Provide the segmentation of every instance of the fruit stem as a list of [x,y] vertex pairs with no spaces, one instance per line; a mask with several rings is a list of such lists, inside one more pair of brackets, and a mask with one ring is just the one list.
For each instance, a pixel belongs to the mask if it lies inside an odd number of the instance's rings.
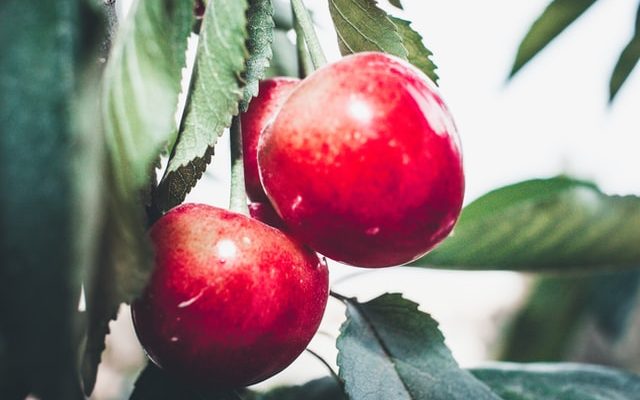
[[292,12],[293,16],[293,22],[294,30],[296,34],[296,44],[298,67],[298,74],[300,79],[304,79],[308,74],[314,70],[314,67],[310,58],[304,38],[304,33],[301,25],[293,9],[293,3],[291,3]]
[[346,304],[346,303],[351,301],[355,299],[353,299],[338,293],[332,290],[331,289],[329,295]]
[[238,116],[233,117],[230,129],[231,168],[231,175],[230,196],[229,209],[244,215],[249,215],[246,197],[242,148],[242,140],[240,118]]
[[314,68],[316,69],[327,63],[327,61],[314,28],[312,20],[308,11],[304,5],[302,0],[291,0],[291,5],[295,16],[299,23],[309,51]]

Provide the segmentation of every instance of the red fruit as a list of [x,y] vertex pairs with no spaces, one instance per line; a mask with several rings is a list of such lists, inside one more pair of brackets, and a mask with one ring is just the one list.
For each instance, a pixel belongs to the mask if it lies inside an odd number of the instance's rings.
[[278,230],[239,214],[206,205],[189,204],[175,208],[160,219],[150,230],[156,253],[156,268],[143,295],[133,306],[133,318],[137,334],[150,359],[160,367],[192,385],[207,389],[229,388],[250,385],[268,378],[285,368],[303,351],[319,326],[328,297],[328,270],[314,253]]
[[260,135],[267,125],[272,122],[275,116],[290,93],[299,83],[300,79],[285,77],[276,77],[260,81],[258,96],[251,100],[248,110],[241,115],[241,120],[245,184],[248,197],[251,201],[265,203],[269,201],[265,194],[260,181],[257,160],[257,148]]
[[463,200],[464,182],[461,153],[455,125],[448,110],[431,81],[418,70],[402,60],[380,53],[358,53],[319,69],[307,78],[290,94],[273,123],[263,133],[258,151],[259,167],[265,192],[291,232],[314,249],[332,259],[361,267],[380,267],[404,264],[423,255],[449,234],[458,218]]
[[282,220],[278,215],[273,207],[270,203],[252,203],[248,203],[249,213],[251,217],[258,220],[263,223],[273,227],[284,232],[288,231]]

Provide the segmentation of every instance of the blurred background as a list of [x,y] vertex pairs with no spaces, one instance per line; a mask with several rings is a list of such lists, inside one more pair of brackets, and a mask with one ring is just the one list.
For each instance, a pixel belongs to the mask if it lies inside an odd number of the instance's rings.
[[[640,72],[633,72],[611,105],[608,101],[608,82],[617,58],[633,33],[637,2],[622,0],[600,0],[511,80],[507,80],[519,43],[537,16],[544,10],[549,0],[521,2],[494,0],[479,2],[456,0],[443,1],[403,0],[404,12],[393,13],[412,21],[414,29],[421,33],[437,64],[441,91],[457,121],[463,145],[467,183],[466,204],[493,188],[527,179],[565,174],[597,183],[607,194],[640,194],[640,158],[636,157],[640,142],[640,113],[637,105],[640,92]],[[562,280],[551,277],[540,281],[537,277],[508,272],[455,272],[402,268],[371,271],[331,263],[332,290],[365,300],[386,292],[401,292],[438,320],[456,359],[465,367],[500,358],[529,362],[538,359],[567,359],[621,366],[640,372],[640,323],[637,274],[623,275],[614,282],[605,277]],[[147,363],[132,328],[128,307],[122,307],[117,321],[112,321],[93,399],[126,399],[139,372]],[[186,200],[224,206],[228,203],[229,170],[228,135],[216,146],[216,155],[204,177]],[[310,347],[335,367],[335,339],[345,311],[341,304],[330,298],[325,320]],[[287,370],[258,386],[267,387],[290,383],[295,384],[327,374],[326,367],[306,352]],[[325,50],[331,61],[340,57],[326,2],[307,2],[314,14]],[[117,0],[119,16],[125,15],[129,1]],[[275,0],[278,11],[287,14],[288,3]],[[605,295],[593,296],[595,286]],[[509,336],[517,331],[520,342]],[[285,38],[295,39],[292,31]]]

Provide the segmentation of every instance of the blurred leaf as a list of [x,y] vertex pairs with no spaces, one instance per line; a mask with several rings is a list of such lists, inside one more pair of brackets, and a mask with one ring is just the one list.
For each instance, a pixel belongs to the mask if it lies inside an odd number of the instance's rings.
[[551,276],[542,278],[537,282],[524,305],[516,314],[502,341],[503,347],[500,359],[521,362],[544,361],[560,361],[566,359],[580,337],[579,332],[584,328],[586,319],[594,319],[600,332],[606,337],[613,340],[621,339],[626,331],[628,321],[634,310],[640,282],[640,271],[621,272],[573,277]]
[[391,21],[395,24],[402,39],[402,41],[408,52],[407,60],[426,74],[436,85],[439,77],[435,71],[437,67],[430,58],[434,54],[424,46],[422,36],[411,28],[409,21],[394,17],[390,17]]
[[540,279],[533,288],[525,304],[518,312],[508,328],[506,336],[502,341],[503,347],[499,358],[503,360],[521,362],[546,361],[560,361],[565,359],[567,352],[580,324],[584,320],[588,307],[590,294],[593,282],[592,278],[588,276],[582,277],[545,277]]
[[83,63],[95,47],[84,42],[87,37],[92,38],[100,24],[93,15],[91,28],[85,25],[84,3],[76,0],[64,0],[35,4],[14,0],[0,1],[0,133],[0,185],[3,189],[0,205],[0,379],[0,399],[23,398],[27,392],[46,399],[81,399],[82,395],[77,370],[76,313],[85,261],[91,258],[92,237],[83,237],[82,224],[92,228],[92,221],[82,219],[89,208],[85,202],[94,191],[99,177],[94,175],[99,158],[90,157],[95,148],[91,131],[77,130],[74,121],[75,96]]
[[622,52],[613,71],[610,81],[610,101],[612,101],[624,83],[635,67],[640,57],[640,5],[636,15],[635,30],[634,35]]
[[376,0],[329,0],[329,7],[338,37],[338,41],[342,55],[346,55],[358,52],[369,51],[379,51],[391,54],[407,60],[407,50],[404,46],[400,35],[396,26],[382,9],[378,8]]
[[637,400],[640,392],[640,377],[630,373],[610,368],[581,364],[562,363],[558,364],[525,364],[495,363],[483,368],[471,369],[472,374],[487,384],[505,400],[549,400],[553,399],[564,400]]
[[352,400],[369,399],[418,399],[447,400],[462,399],[466,400],[499,399],[490,389],[466,371],[459,368],[445,344],[436,322],[428,315],[419,311],[416,304],[403,298],[398,294],[386,294],[366,303],[359,303],[353,299],[346,299],[347,319],[341,328],[341,333],[337,341],[340,376],[344,381],[346,392]]
[[208,4],[202,24],[190,94],[183,118],[179,137],[171,155],[167,169],[156,194],[159,209],[165,211],[181,203],[203,173],[213,154],[213,148],[218,138],[230,124],[232,117],[238,113],[239,102],[243,97],[241,74],[244,70],[247,51],[245,45],[247,20],[245,13],[247,9],[247,0],[211,0]]
[[403,9],[403,7],[400,0],[389,0],[389,3],[394,6],[400,9]]
[[245,83],[243,99],[240,106],[242,111],[246,111],[252,97],[258,95],[258,86],[259,80],[263,79],[268,68],[273,54],[271,45],[273,41],[274,28],[273,13],[273,8],[270,0],[249,0],[249,8],[247,12],[247,32],[248,30],[247,48],[249,56],[246,62],[246,69],[243,76]]
[[[104,191],[104,225],[95,269],[90,273],[86,284],[87,336],[82,366],[85,394],[90,394],[94,386],[109,321],[115,318],[119,305],[123,302],[130,303],[143,289],[152,268],[152,254],[147,237],[143,203],[144,192],[154,180],[156,160],[167,144],[174,140],[176,128],[174,117],[180,88],[181,70],[184,65],[187,40],[193,21],[193,3],[175,0],[158,1],[135,1],[117,33],[104,74],[102,101],[102,117],[106,141],[110,157],[105,164]],[[94,125],[94,130],[100,131],[100,127]]]
[[527,63],[566,28],[585,12],[597,0],[553,0],[533,24],[519,46],[514,64],[511,71],[510,76],[514,75]]
[[496,269],[525,271],[592,272],[638,268],[640,264],[640,198],[633,196],[609,196],[602,193],[593,185],[563,177],[527,181],[495,190],[474,201],[465,208],[452,235],[432,252],[411,264],[415,266],[477,270]]
[[103,117],[108,147],[112,162],[116,187],[122,199],[130,198],[140,190],[147,187],[150,181],[149,174],[160,153],[173,143],[176,132],[175,115],[181,79],[181,70],[184,66],[187,40],[192,24],[192,3],[178,0],[148,1],[135,0],[126,18],[121,24],[115,39],[104,74]]
[[245,398],[242,400],[333,400],[347,400],[346,396],[343,392],[341,387],[335,379],[331,377],[325,377],[310,381],[301,386],[279,387],[274,389],[266,393],[253,394],[249,399]]
[[278,29],[274,31],[274,40],[272,45],[273,53],[272,61],[266,75],[272,77],[277,76],[285,76],[298,77],[298,68],[296,52],[296,46],[288,39],[286,31]]
[[244,394],[245,390],[235,391],[230,391],[222,393],[209,393],[205,394],[194,390],[193,386],[176,380],[150,362],[141,373],[136,381],[133,393],[131,395],[130,400],[246,400]]
[[276,29],[286,32],[293,29],[293,15],[290,2],[287,0],[273,0],[272,2],[274,10],[274,16],[273,16]]

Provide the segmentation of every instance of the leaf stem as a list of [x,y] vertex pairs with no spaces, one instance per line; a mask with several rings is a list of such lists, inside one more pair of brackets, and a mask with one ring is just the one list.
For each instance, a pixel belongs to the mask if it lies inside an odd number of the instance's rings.
[[314,69],[305,41],[304,37],[304,33],[301,25],[293,9],[293,3],[291,3],[294,30],[296,34],[296,44],[298,67],[298,74],[300,79],[303,79],[311,73]]
[[330,364],[321,356],[319,354],[308,348],[304,349],[310,354],[320,361],[328,370],[331,375],[342,388],[343,386],[343,382],[338,375],[334,370]]
[[231,123],[230,132],[231,166],[231,179],[230,196],[229,209],[244,215],[249,215],[246,197],[242,148],[242,140],[240,119],[239,116],[234,116]]
[[299,23],[309,51],[314,68],[316,69],[328,63],[321,46],[311,18],[308,11],[304,5],[303,0],[291,0],[291,4],[293,12]]

